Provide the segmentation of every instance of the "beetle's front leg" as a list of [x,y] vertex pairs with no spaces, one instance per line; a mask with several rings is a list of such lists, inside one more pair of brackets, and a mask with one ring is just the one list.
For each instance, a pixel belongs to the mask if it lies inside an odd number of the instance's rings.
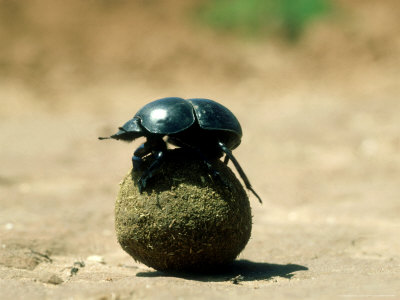
[[132,158],[133,169],[137,171],[142,169],[143,158],[148,155],[152,153],[154,154],[156,152],[160,150],[164,151],[165,149],[166,151],[166,145],[162,138],[162,136],[153,136],[147,138],[146,142],[139,146],[134,152]]
[[133,154],[132,159],[133,169],[136,171],[141,170],[141,168],[143,160],[142,158],[147,155],[151,153],[152,149],[151,150],[151,145],[147,142],[145,142],[136,149]]
[[[152,178],[157,171],[160,167],[164,159],[167,147],[164,141],[160,135],[155,137],[148,137],[147,141],[136,149],[132,158],[133,168],[135,171],[139,171],[144,170],[138,182],[138,186],[140,194],[146,186],[148,179]],[[142,164],[143,162],[143,157],[148,155],[151,153],[154,158],[154,160],[147,169],[143,170]]]
[[142,175],[138,181],[138,184],[139,192],[142,193],[143,189],[146,188],[147,182],[150,178],[152,178],[159,169],[164,161],[166,149],[161,150],[157,151],[154,154],[155,159],[149,167],[144,171]]

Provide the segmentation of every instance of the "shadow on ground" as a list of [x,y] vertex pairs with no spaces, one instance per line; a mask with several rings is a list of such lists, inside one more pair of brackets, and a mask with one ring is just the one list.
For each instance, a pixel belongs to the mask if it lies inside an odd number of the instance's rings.
[[192,280],[210,282],[214,282],[231,281],[236,284],[242,281],[264,280],[268,280],[274,277],[280,277],[289,279],[294,276],[293,272],[309,270],[305,266],[293,264],[288,264],[284,265],[254,262],[247,260],[238,260],[220,270],[207,273],[167,273],[159,271],[140,272],[135,276],[142,277],[177,277]]

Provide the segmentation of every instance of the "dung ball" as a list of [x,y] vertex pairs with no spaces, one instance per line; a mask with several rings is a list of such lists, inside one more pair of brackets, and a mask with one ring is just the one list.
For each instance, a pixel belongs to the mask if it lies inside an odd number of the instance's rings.
[[[168,150],[164,163],[154,176],[149,180],[143,192],[139,193],[137,182],[141,175],[141,171],[131,171],[121,182],[115,209],[115,224],[118,241],[124,250],[136,260],[157,270],[171,272],[188,271],[193,272],[214,270],[222,265],[232,262],[246,246],[251,234],[252,221],[250,204],[247,195],[242,186],[232,171],[218,159],[211,161],[212,168],[218,172],[220,176],[216,178],[212,177],[203,161],[196,156],[181,149]],[[152,155],[144,160],[142,169],[145,170],[153,161]]]

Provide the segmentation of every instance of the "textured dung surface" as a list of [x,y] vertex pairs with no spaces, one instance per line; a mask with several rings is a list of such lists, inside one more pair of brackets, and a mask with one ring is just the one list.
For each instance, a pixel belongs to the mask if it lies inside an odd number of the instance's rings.
[[[241,184],[229,168],[219,161],[213,162],[214,168],[218,170],[229,187],[225,187],[221,181],[212,179],[203,163],[179,150],[172,150],[169,154],[159,173],[149,181],[148,186],[142,194],[139,193],[136,183],[141,174],[135,172],[129,173],[122,182],[116,203],[116,229],[118,240],[124,250],[137,260],[149,266],[159,270],[177,271],[182,270],[200,271],[233,261],[246,245],[249,239],[251,231],[251,213],[248,198]],[[150,163],[153,159],[149,158],[146,163]]]

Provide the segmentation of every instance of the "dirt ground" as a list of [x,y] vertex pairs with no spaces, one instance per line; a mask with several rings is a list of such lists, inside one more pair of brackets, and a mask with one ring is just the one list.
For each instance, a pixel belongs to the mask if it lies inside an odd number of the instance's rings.
[[[21,5],[16,1],[0,1],[1,28],[0,77],[0,299],[274,299],[299,298],[322,299],[400,299],[400,26],[398,2],[377,0],[342,2],[344,12],[338,18],[315,24],[295,46],[276,37],[260,40],[217,33],[190,21],[187,10],[194,1],[169,1],[168,5],[159,1],[116,1],[115,7],[108,7],[109,1],[88,2],[76,1],[58,2],[42,0]],[[253,229],[250,241],[233,266],[213,275],[170,275],[158,272],[132,260],[117,243],[114,228],[114,204],[120,181],[129,170],[132,151],[142,140],[129,144],[97,140],[97,136],[111,134],[148,101],[166,96],[203,97],[217,100],[231,109],[241,122],[244,134],[240,147],[234,152],[263,201],[263,206],[250,194],[253,216]]]

